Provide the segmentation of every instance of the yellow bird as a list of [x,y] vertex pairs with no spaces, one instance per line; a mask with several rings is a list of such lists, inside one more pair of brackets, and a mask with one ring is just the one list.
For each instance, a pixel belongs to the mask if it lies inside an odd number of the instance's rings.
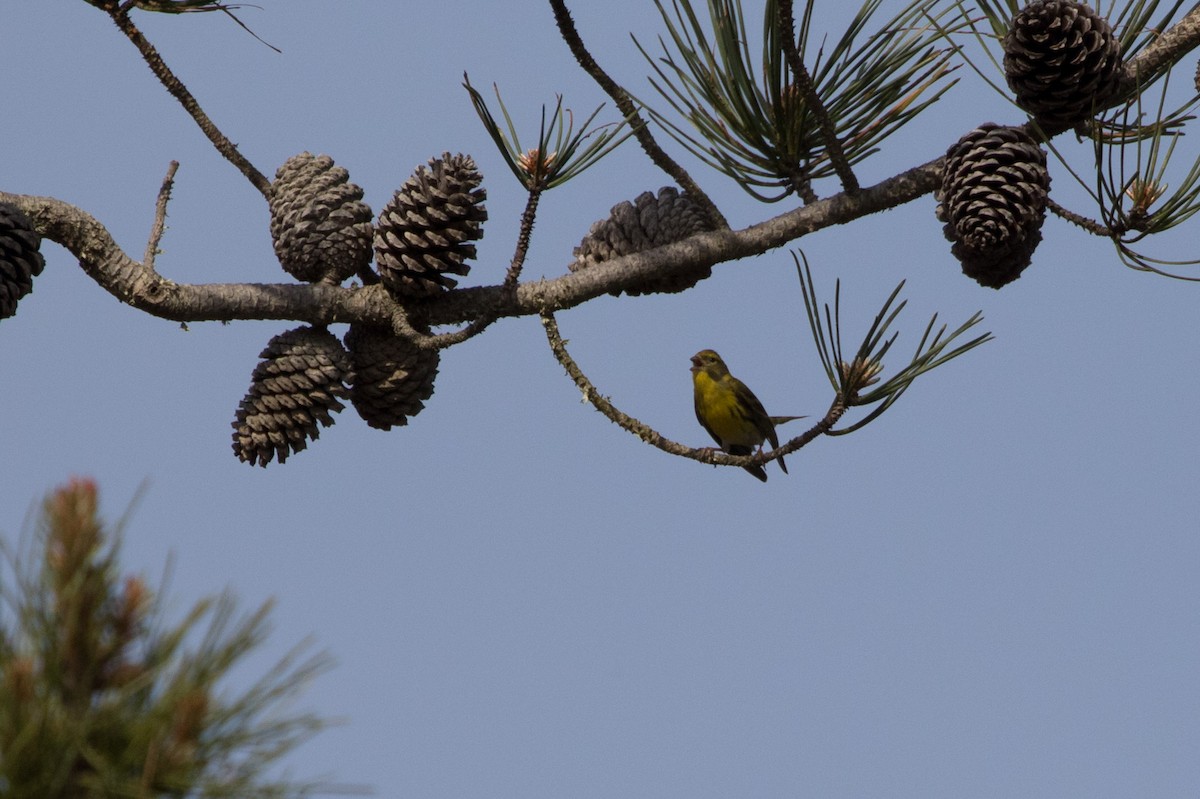
[[[733,455],[751,455],[768,440],[773,448],[779,447],[775,424],[798,417],[770,417],[759,400],[748,387],[732,375],[718,353],[706,348],[691,357],[696,417],[724,452]],[[765,482],[768,478],[763,465],[743,467],[758,479]],[[782,455],[777,458],[783,473],[788,472]]]

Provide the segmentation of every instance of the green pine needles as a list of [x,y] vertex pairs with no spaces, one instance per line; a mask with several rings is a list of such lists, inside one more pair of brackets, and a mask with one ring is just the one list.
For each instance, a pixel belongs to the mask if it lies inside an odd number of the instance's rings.
[[327,724],[312,715],[285,713],[283,706],[306,682],[329,666],[323,655],[305,656],[301,645],[246,691],[234,692],[225,681],[229,672],[264,641],[270,603],[242,617],[228,594],[198,602],[176,625],[162,623],[159,598],[139,575],[121,576],[117,563],[118,545],[97,516],[97,488],[91,480],[75,479],[48,495],[33,535],[25,535],[19,548],[3,545],[6,564],[0,578],[0,794],[8,799],[56,799],[60,797],[291,797],[329,790],[325,784],[292,782],[267,775],[280,759]]
[[[825,372],[842,405],[847,408],[875,406],[866,416],[846,427],[826,431],[827,435],[844,435],[860,429],[878,417],[895,403],[917,378],[993,338],[989,331],[962,343],[963,336],[983,320],[978,311],[948,334],[946,325],[937,326],[936,313],[929,321],[910,361],[890,377],[883,379],[884,359],[900,335],[890,330],[908,301],[897,301],[904,286],[903,281],[894,289],[882,306],[852,357],[847,358],[842,342],[842,327],[840,307],[840,280],[836,285],[833,305],[819,303],[808,262],[801,251],[799,258],[793,253],[800,282],[809,327]],[[960,342],[952,349],[948,348],[954,342]]]
[[[832,130],[850,165],[859,163],[876,151],[880,143],[934,102],[955,83],[947,79],[953,50],[943,43],[938,29],[928,23],[929,0],[915,0],[886,22],[872,24],[883,0],[866,0],[842,34],[826,51],[824,41],[812,46],[814,0],[808,0],[799,16],[799,32],[780,30],[779,0],[765,2],[761,57],[755,58],[739,0],[709,0],[707,26],[688,0],[671,0],[670,11],[661,0],[655,0],[668,32],[670,42],[659,39],[664,55],[656,60],[638,43],[657,76],[651,78],[652,85],[686,124],[651,109],[650,113],[673,137],[700,159],[738,182],[749,194],[766,203],[792,196],[810,197],[812,181],[837,174],[824,131]],[[819,104],[812,103],[789,71],[786,48],[792,47],[807,70]]]

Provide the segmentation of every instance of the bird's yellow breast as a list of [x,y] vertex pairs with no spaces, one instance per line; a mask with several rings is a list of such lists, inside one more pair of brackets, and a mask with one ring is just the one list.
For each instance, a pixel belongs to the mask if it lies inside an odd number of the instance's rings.
[[747,417],[741,408],[735,388],[730,381],[713,379],[702,370],[693,374],[696,411],[698,418],[723,448],[736,447],[754,448],[763,442],[764,437],[752,420]]

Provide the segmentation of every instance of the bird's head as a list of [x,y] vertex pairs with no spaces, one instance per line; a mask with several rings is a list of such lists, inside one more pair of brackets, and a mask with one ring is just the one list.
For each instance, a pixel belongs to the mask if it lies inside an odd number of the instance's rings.
[[718,377],[728,373],[728,370],[718,353],[710,349],[704,349],[690,358],[692,364],[691,373],[706,372],[711,376]]

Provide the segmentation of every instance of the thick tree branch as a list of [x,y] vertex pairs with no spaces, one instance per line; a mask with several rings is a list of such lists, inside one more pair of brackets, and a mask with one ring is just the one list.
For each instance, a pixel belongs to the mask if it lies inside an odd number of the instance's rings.
[[315,324],[356,321],[389,326],[397,309],[380,286],[352,289],[322,285],[294,284],[215,284],[191,285],[175,283],[125,254],[100,222],[84,211],[54,198],[0,193],[0,201],[12,202],[29,215],[40,235],[65,247],[77,258],[82,269],[110,294],[139,310],[164,319],[186,322],[219,320],[282,319],[307,321]]
[[[297,284],[232,284],[182,285],[156,274],[153,265],[133,260],[118,247],[104,226],[86,212],[57,199],[0,193],[0,201],[13,202],[31,217],[39,234],[71,251],[85,271],[105,290],[139,310],[170,320],[189,322],[250,319],[286,319],[321,324],[354,322],[390,326],[399,332],[416,329],[408,318],[410,314],[424,326],[470,323],[488,319],[538,314],[570,308],[604,294],[638,286],[653,278],[660,279],[770,251],[813,232],[907,203],[937,188],[943,163],[940,157],[853,194],[843,192],[738,231],[726,229],[699,234],[663,247],[618,258],[551,279],[506,286],[500,285],[455,290],[426,301],[400,307],[379,285],[351,288]],[[1200,9],[1195,9],[1127,64],[1125,80],[1154,75],[1200,44]],[[454,335],[422,341],[423,346],[446,346],[458,340]],[[557,10],[566,11],[560,0],[551,0]]]
[[[407,308],[429,325],[457,324],[482,318],[521,316],[570,308],[601,295],[643,284],[647,279],[665,277],[769,251],[813,232],[903,204],[932,191],[940,179],[942,159],[937,159],[851,195],[839,194],[741,230],[705,232],[660,248],[607,261],[561,277],[519,284],[515,291],[502,285],[454,290]],[[65,247],[78,259],[83,270],[108,292],[134,307],[161,318],[188,322],[249,319],[289,319],[321,324],[351,322],[399,326],[393,315],[406,313],[378,286],[351,288],[297,284],[221,284],[187,285],[173,283],[124,253],[101,223],[84,211],[57,199],[0,192],[0,201],[14,203],[31,217],[39,234]]]
[[1186,54],[1200,45],[1200,6],[1188,12],[1183,18],[1169,28],[1157,39],[1145,48],[1132,60],[1126,64],[1117,97],[1127,97],[1135,94],[1140,86],[1144,87],[1159,75],[1168,70]]

